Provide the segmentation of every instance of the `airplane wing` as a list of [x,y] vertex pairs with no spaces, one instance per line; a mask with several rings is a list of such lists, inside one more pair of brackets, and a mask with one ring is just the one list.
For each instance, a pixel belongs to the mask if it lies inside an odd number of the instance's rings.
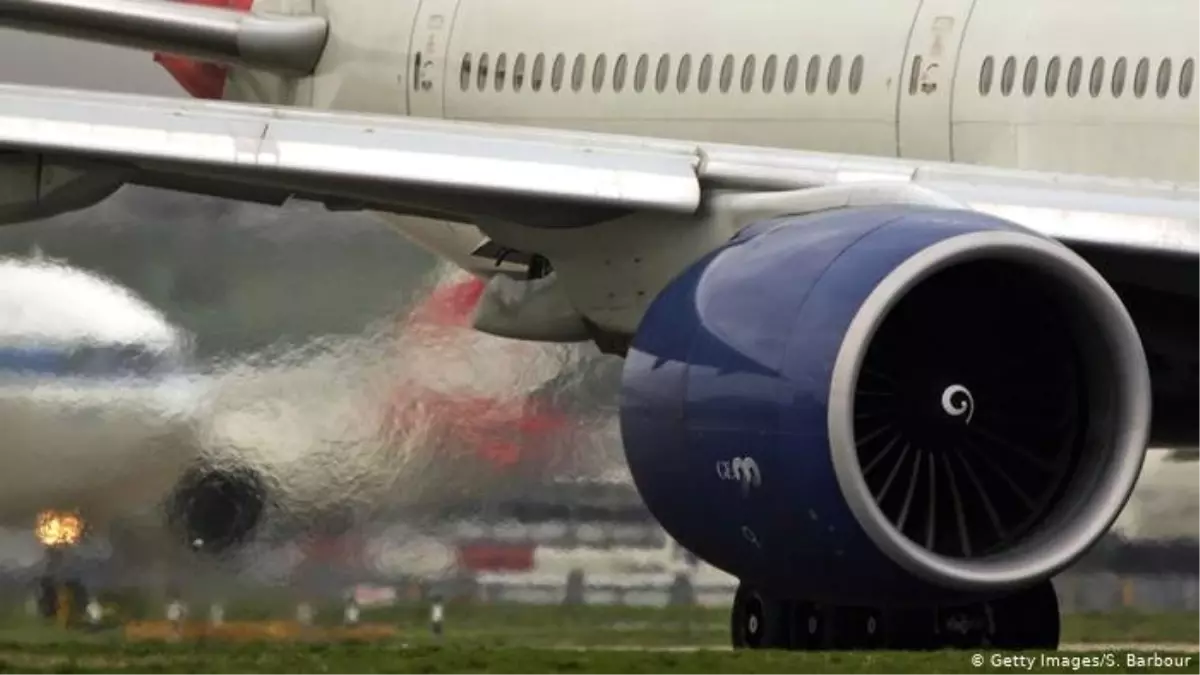
[[[470,222],[492,218],[534,228],[576,227],[638,210],[687,215],[702,209],[706,195],[721,190],[780,191],[863,183],[919,189],[969,207],[999,215],[1072,246],[1103,249],[1141,258],[1194,261],[1200,250],[1197,186],[1095,177],[1059,175],[912,160],[867,157],[399,117],[375,116],[236,103],[161,98],[0,84],[0,172],[34,168],[25,203],[51,200],[52,168],[102,173],[115,183],[132,183],[272,203],[295,197],[319,200],[332,208],[362,208]],[[10,181],[0,196],[0,222],[20,211],[20,181]],[[1194,277],[1173,290],[1195,294]]]

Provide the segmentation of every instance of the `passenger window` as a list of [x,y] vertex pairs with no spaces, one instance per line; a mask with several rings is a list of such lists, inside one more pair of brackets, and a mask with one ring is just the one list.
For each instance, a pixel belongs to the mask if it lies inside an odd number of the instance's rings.
[[842,59],[841,55],[835,55],[830,62],[827,78],[827,89],[830,94],[836,94],[840,84],[840,80]]
[[753,55],[749,55],[744,59],[741,77],[741,89],[744,93],[748,93],[752,91],[755,76],[756,66],[756,60]]
[[670,56],[667,54],[663,54],[658,61],[656,72],[655,88],[658,93],[663,93],[667,86],[670,76]]
[[606,56],[600,53],[593,65],[592,82],[593,91],[597,93],[601,92],[603,88],[607,70]]
[[614,68],[613,79],[613,87],[615,92],[622,92],[627,75],[628,61],[627,55],[621,53],[616,60]]
[[518,53],[514,62],[512,83],[513,81],[513,90],[517,92],[521,91],[524,80],[524,74],[526,63],[526,57],[524,53]]
[[857,94],[861,87],[864,64],[864,56],[858,55],[852,61],[849,76],[849,92],[852,94]]
[[544,80],[545,62],[545,58],[544,54],[540,53],[536,55],[533,63],[531,77],[531,89],[536,92],[541,90]]
[[478,90],[482,91],[486,88],[488,81],[488,75],[489,55],[485,53],[480,56],[477,68],[477,74],[476,82]]
[[586,71],[586,57],[582,54],[577,54],[573,65],[571,86],[573,91],[578,92],[582,89]]
[[647,54],[643,54],[639,56],[635,69],[634,84],[634,91],[640,93],[644,90],[647,81],[649,62],[649,58]]
[[1072,59],[1068,71],[1066,91],[1069,97],[1073,97],[1077,95],[1081,84],[1083,63],[1082,58],[1076,57]]
[[676,87],[681,94],[687,90],[690,78],[691,60],[690,54],[684,54],[680,59],[676,80]]
[[983,96],[987,96],[991,91],[994,74],[994,57],[988,56],[983,59],[981,64],[979,76],[979,93]]
[[784,80],[784,89],[785,93],[790,94],[794,92],[798,78],[798,64],[799,60],[797,55],[791,55],[788,59],[785,67]]
[[1094,60],[1091,72],[1089,84],[1089,92],[1093,98],[1098,97],[1102,90],[1105,77],[1105,61],[1101,56]]
[[466,91],[470,88],[471,74],[471,53],[465,53],[462,59],[460,70],[460,87],[462,91]]
[[1149,74],[1150,62],[1148,58],[1143,57],[1139,61],[1135,72],[1133,89],[1135,97],[1142,98],[1146,92]]
[[1023,78],[1023,92],[1026,97],[1031,97],[1036,89],[1038,78],[1039,59],[1035,56],[1029,58],[1026,63]]
[[732,82],[734,67],[734,57],[731,55],[726,55],[723,60],[721,68],[719,86],[721,93],[728,93]]
[[1120,56],[1114,64],[1111,83],[1111,92],[1114,98],[1118,98],[1122,96],[1124,89],[1127,76],[1127,59]]
[[1061,57],[1055,56],[1050,59],[1047,66],[1044,89],[1047,97],[1053,97],[1056,93],[1061,72]]
[[698,74],[697,88],[700,93],[706,93],[710,87],[712,75],[713,63],[713,56],[710,54],[706,54],[701,61]]
[[777,55],[771,54],[765,61],[764,66],[762,84],[762,89],[764,93],[770,93],[774,87],[777,70]]
[[503,91],[506,77],[507,64],[506,54],[501,53],[497,58],[494,75],[494,87],[497,92]]
[[1156,86],[1156,93],[1159,98],[1165,98],[1169,92],[1171,81],[1172,64],[1170,58],[1164,58],[1160,63],[1158,71]]
[[908,87],[909,93],[911,95],[915,95],[918,89],[920,74],[922,66],[922,57],[918,55],[913,58],[910,74],[910,79]]
[[813,94],[817,87],[819,80],[821,61],[819,55],[813,55],[810,59],[807,66],[805,87],[807,94]]
[[1189,58],[1183,62],[1180,73],[1179,90],[1179,96],[1184,99],[1189,98],[1193,88],[1193,82],[1195,75],[1195,59]]
[[565,73],[565,55],[559,52],[555,57],[552,68],[551,77],[551,87],[552,91],[557,92],[561,89]]
[[1017,62],[1015,56],[1008,56],[1005,61],[1002,70],[1000,88],[1002,96],[1008,96],[1011,94],[1015,81],[1016,70]]

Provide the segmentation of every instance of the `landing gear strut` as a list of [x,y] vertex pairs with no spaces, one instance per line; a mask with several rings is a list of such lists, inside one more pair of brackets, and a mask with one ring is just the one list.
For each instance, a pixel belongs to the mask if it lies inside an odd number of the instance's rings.
[[1058,648],[1060,633],[1060,618],[1056,593],[1050,581],[1043,581],[1028,588],[995,600],[956,606],[894,610],[866,607],[832,606],[772,597],[744,583],[739,584],[730,616],[734,649],[847,650],[889,649],[894,650],[972,649],[988,647],[1018,650]]

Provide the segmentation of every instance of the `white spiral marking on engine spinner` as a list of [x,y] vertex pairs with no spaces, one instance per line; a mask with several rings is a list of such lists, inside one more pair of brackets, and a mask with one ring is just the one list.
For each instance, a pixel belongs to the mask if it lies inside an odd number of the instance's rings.
[[950,415],[956,417],[966,414],[965,424],[969,424],[973,416],[975,404],[972,395],[968,389],[962,385],[954,384],[945,389],[941,397],[941,404],[945,412]]

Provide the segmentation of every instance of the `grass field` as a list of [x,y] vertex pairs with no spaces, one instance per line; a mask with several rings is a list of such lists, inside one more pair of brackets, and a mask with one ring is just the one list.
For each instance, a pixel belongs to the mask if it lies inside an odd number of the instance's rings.
[[[1068,672],[1197,672],[1197,653],[1181,654],[1191,660],[1175,668],[1147,668],[1145,664],[1129,663],[1124,652],[1112,652],[1115,661],[1077,667],[971,666],[971,652],[911,653],[734,653],[729,650],[727,610],[682,608],[654,609],[607,607],[543,607],[516,605],[452,605],[447,608],[444,636],[431,635],[427,608],[415,605],[365,612],[362,621],[395,627],[395,636],[372,642],[255,641],[239,643],[214,640],[176,643],[128,641],[120,628],[94,631],[62,630],[16,615],[0,627],[0,672],[594,672]],[[1131,614],[1071,615],[1064,618],[1063,643],[1103,644],[1148,643],[1197,644],[1200,621],[1194,614]],[[229,606],[228,620],[285,618],[284,607]],[[333,606],[318,614],[318,622],[336,623],[341,615]]]
[[[844,673],[1085,672],[1197,672],[1197,655],[1174,655],[1177,666],[1147,668],[1145,664],[1129,663],[1127,653],[1113,653],[1111,662],[1100,661],[1093,667],[1080,660],[1050,667],[997,667],[986,663],[981,667],[973,667],[971,653],[945,652],[911,654],[881,652],[868,654],[701,651],[576,650],[478,646],[466,644],[409,647],[396,644],[176,644],[59,644],[19,645],[0,644],[0,672],[204,673],[351,672],[465,673],[469,672],[644,673],[724,673],[747,672],[774,673]],[[1104,653],[1067,655],[1068,659],[1104,659]]]
[[[457,640],[486,641],[493,645],[539,646],[728,646],[730,641],[729,610],[725,608],[649,608],[602,606],[579,607],[502,604],[452,604],[446,608],[446,638]],[[1196,614],[1178,613],[1151,614],[1124,612],[1120,613],[1066,615],[1063,619],[1062,642],[1100,644],[1125,643],[1200,643],[1200,618]],[[362,620],[396,625],[408,641],[429,639],[428,608],[414,605],[364,612]],[[287,617],[287,612],[248,611],[231,606],[227,616],[252,618]],[[341,619],[340,608],[328,607],[318,613],[318,621],[337,622]]]
[[[727,609],[689,608],[568,607],[504,604],[451,604],[446,607],[444,635],[432,635],[427,605],[415,604],[362,612],[361,622],[395,628],[395,639],[410,645],[557,647],[620,646],[726,646],[731,643]],[[1064,615],[1062,643],[1111,644],[1200,644],[1200,614],[1144,614],[1128,613]],[[16,612],[6,617],[0,615],[0,643],[19,644],[72,642],[77,643],[112,644],[125,642],[126,634],[116,627],[96,631],[63,631]],[[226,621],[271,621],[293,624],[294,604],[274,603],[227,604]],[[318,609],[317,625],[339,626],[342,618],[341,609],[332,604]],[[203,619],[205,608],[197,606],[197,619]],[[143,616],[147,619],[160,619],[160,614]]]

